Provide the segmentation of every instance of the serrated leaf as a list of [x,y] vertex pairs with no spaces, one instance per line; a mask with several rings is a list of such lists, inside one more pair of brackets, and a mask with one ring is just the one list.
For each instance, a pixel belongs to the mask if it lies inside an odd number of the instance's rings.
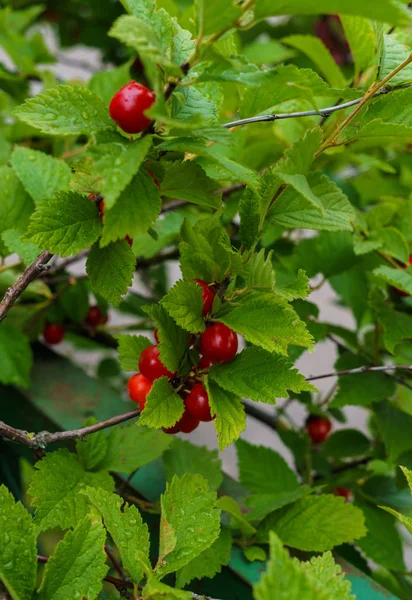
[[89,89],[96,94],[108,105],[116,92],[130,81],[130,62],[128,62],[116,68],[98,72],[93,74],[88,84]]
[[[395,31],[395,33],[383,35],[383,44],[381,62],[379,69],[379,80],[382,80],[399,65],[407,59],[411,53],[411,49],[400,41]],[[393,77],[391,79],[391,85],[400,85],[412,80],[412,66],[409,64]]]
[[217,116],[217,107],[215,102],[213,102],[195,86],[191,86],[179,89],[172,97],[171,113],[172,119],[176,120],[176,126],[178,129],[180,121],[184,125],[189,123],[197,127],[201,127],[209,122],[216,120]]
[[107,211],[105,206],[102,237],[100,243],[102,247],[106,246],[111,242],[121,239],[128,235],[132,238],[139,233],[145,233],[156,220],[160,212],[161,204],[158,188],[151,177],[145,169],[140,169],[126,188],[121,193],[113,207]]
[[302,391],[312,391],[316,390],[296,369],[292,368],[292,363],[286,358],[257,347],[248,347],[235,357],[230,363],[212,365],[208,376],[224,389],[237,395],[270,404],[276,404],[276,398],[289,397],[288,390],[298,393]]
[[341,459],[352,457],[358,457],[367,454],[371,447],[371,442],[361,431],[354,429],[343,429],[334,432],[330,435],[322,446],[322,450],[325,455],[329,457]]
[[102,586],[102,580],[107,573],[106,556],[104,549],[106,534],[101,522],[92,522],[90,516],[86,516],[73,530],[68,531],[64,537],[59,543],[46,565],[39,596],[40,600],[65,600],[69,597],[84,597],[92,599],[96,598]]
[[239,234],[242,245],[247,249],[250,250],[254,248],[258,241],[261,216],[261,210],[259,198],[252,190],[246,189],[242,195],[238,205],[239,209],[240,225]]
[[32,365],[32,353],[29,339],[21,330],[6,322],[0,327],[0,354],[2,358],[0,365],[0,382],[4,384],[9,384],[28,389],[30,381],[29,377]]
[[120,241],[114,242],[103,248],[99,248],[98,245],[94,245],[88,255],[86,269],[93,291],[104,298],[115,306],[119,305],[123,296],[127,291],[128,287],[132,285],[133,276],[135,268],[135,258],[131,248],[126,241]]
[[189,161],[181,162],[176,162],[167,164],[164,177],[160,186],[161,195],[172,198],[185,200],[194,204],[216,209],[220,207],[221,203],[220,196],[215,194],[218,187],[216,183],[208,177],[202,168],[194,162]]
[[79,493],[86,485],[96,488],[100,487],[109,491],[113,491],[114,483],[108,473],[98,473],[86,472],[75,456],[63,448],[55,452],[48,453],[44,458],[36,463],[32,480],[28,492],[32,498],[32,503],[35,507],[35,522],[40,532],[57,526],[64,530],[75,525],[89,512],[87,498]]
[[12,228],[21,231],[25,230],[31,214],[34,208],[33,200],[26,192],[15,172],[9,166],[0,166],[0,179],[2,183],[2,191],[0,206],[0,231],[5,231]]
[[367,532],[366,536],[357,541],[357,545],[368,558],[378,564],[388,569],[401,570],[405,569],[401,540],[398,532],[395,526],[395,520],[388,514],[382,513],[382,510],[370,504],[362,503],[357,502],[357,506],[361,509],[364,515]]
[[0,513],[2,520],[2,527],[0,535],[0,581],[14,600],[31,600],[36,583],[37,561],[36,532],[30,515],[20,502],[16,503],[12,495],[5,486],[0,485]]
[[351,588],[351,584],[350,580],[346,579],[341,566],[335,563],[332,553],[328,551],[321,556],[313,557],[307,562],[300,563],[302,568],[306,571],[306,573],[316,579],[319,584],[323,585],[332,596],[331,600],[355,600],[355,596],[350,594]]
[[290,301],[298,299],[305,299],[312,291],[310,285],[310,281],[303,269],[299,269],[297,275],[296,279],[285,285],[281,287],[277,287],[276,293],[283,297],[287,300]]
[[212,415],[216,415],[214,423],[218,441],[219,447],[222,451],[234,441],[239,438],[241,433],[246,427],[246,416],[244,406],[241,398],[232,393],[225,391],[214,382],[209,379],[206,384],[208,393],[210,406]]
[[217,450],[209,450],[204,446],[196,446],[187,441],[176,439],[171,447],[164,453],[163,460],[167,481],[171,481],[174,474],[180,477],[186,473],[199,474],[207,480],[210,490],[217,490],[223,482],[223,476],[221,470],[221,462],[218,456]]
[[131,142],[126,142],[120,135],[118,141],[99,144],[93,148],[93,156],[95,160],[91,168],[91,175],[95,180],[95,186],[104,198],[106,209],[110,210],[114,205],[121,193],[128,185],[131,181],[133,177],[138,171],[150,148],[152,143],[152,136],[146,136],[135,141]]
[[220,510],[216,508],[216,493],[208,491],[208,482],[199,475],[185,474],[180,478],[174,476],[171,483],[167,485],[165,493],[161,497],[161,513],[159,558],[156,568],[156,573],[162,578],[167,574],[182,568],[212,545],[219,535],[220,529]]
[[235,5],[234,0],[218,0],[213,6],[206,0],[197,0],[196,4],[198,13],[198,19],[200,23],[200,28],[204,35],[209,35],[218,31],[220,32],[233,23],[242,15],[242,7]]
[[177,372],[181,366],[184,358],[187,354],[189,346],[189,333],[181,328],[177,324],[160,304],[154,304],[147,308],[146,312],[154,322],[155,326],[158,330],[157,335],[159,342],[158,346],[160,354],[159,356],[162,363],[172,372]]
[[142,598],[145,600],[191,600],[193,597],[192,592],[180,590],[175,587],[172,587],[159,581],[156,575],[150,575],[145,586],[142,591]]
[[15,109],[14,114],[22,121],[46,133],[53,135],[68,135],[91,134],[101,130],[115,128],[108,114],[107,108],[99,96],[82,86],[61,85],[47,90],[33,98],[29,98],[20,106]]
[[246,284],[249,289],[265,289],[273,291],[275,283],[275,274],[272,263],[272,257],[273,253],[271,250],[265,258],[265,249],[261,248],[258,252],[253,253],[251,258],[246,265],[246,273],[243,275],[245,279]]
[[63,257],[77,253],[93,244],[100,235],[101,227],[97,207],[86,197],[80,194],[72,192],[60,192],[51,199],[43,201],[32,216],[26,233],[23,240],[37,244],[53,253],[57,253]]
[[163,377],[155,380],[147,398],[145,406],[140,416],[139,425],[146,425],[153,428],[167,428],[171,427],[179,420],[182,415],[184,410],[184,406],[182,398],[177,394],[167,378]]
[[380,242],[379,249],[400,261],[406,264],[408,263],[409,255],[409,248],[406,240],[402,233],[397,229],[393,227],[385,227],[383,228],[372,232],[368,241],[376,240]]
[[313,339],[305,325],[299,318],[293,308],[274,294],[253,292],[242,298],[236,305],[224,309],[216,316],[222,322],[244,336],[246,340],[271,352],[277,352],[286,356],[288,344],[292,344],[312,349],[313,345]]
[[387,401],[374,405],[374,412],[378,430],[382,437],[388,453],[390,460],[394,461],[404,452],[412,448],[412,439],[410,433],[412,425],[412,416],[396,407],[395,405]]
[[232,544],[232,538],[228,529],[222,526],[219,536],[212,545],[184,567],[178,570],[177,575],[176,583],[178,587],[184,587],[190,583],[193,579],[213,578],[216,574],[221,572],[222,566],[226,566],[229,562]]
[[175,321],[179,325],[184,329],[192,333],[196,333],[204,331],[205,325],[202,315],[203,306],[202,293],[202,288],[195,282],[191,281],[179,280],[161,300],[161,304]]
[[150,341],[147,337],[139,335],[138,336],[129,334],[121,334],[115,337],[118,341],[119,360],[122,369],[126,371],[136,371],[138,367],[137,365],[141,353],[143,349],[151,345]]
[[16,146],[12,154],[11,163],[24,187],[34,200],[37,203],[44,198],[48,198],[54,195],[55,191],[68,190],[71,176],[70,167],[64,162],[37,150],[20,146]]
[[11,254],[14,252],[19,255],[26,264],[31,264],[40,253],[42,249],[38,245],[27,242],[21,240],[23,234],[15,229],[10,229],[2,233],[2,238]]
[[122,563],[134,583],[138,585],[144,574],[142,563],[150,570],[149,553],[150,543],[148,525],[144,523],[140,514],[136,507],[125,502],[121,497],[101,489],[87,488],[84,493],[92,504],[97,508],[103,519],[105,527],[111,536],[119,551]]
[[287,228],[294,228],[301,227],[311,229],[335,231],[352,231],[352,222],[355,217],[354,209],[341,189],[326,176],[319,172],[312,172],[307,177],[307,181],[313,194],[318,200],[323,211],[323,215],[300,193],[295,189],[288,187],[277,199],[270,211],[270,215],[276,223]]
[[383,264],[372,272],[378,277],[394,287],[411,295],[412,295],[412,270],[411,266],[406,269],[398,269],[384,265]]
[[233,523],[232,527],[241,531],[242,535],[250,538],[252,536],[256,533],[256,529],[249,523],[243,515],[240,507],[237,501],[233,498],[229,496],[220,496],[217,502],[218,505],[221,510],[228,513],[233,519],[232,523]]
[[264,493],[252,494],[245,498],[245,505],[249,507],[251,510],[248,514],[248,521],[260,521],[270,513],[278,509],[295,502],[301,498],[313,492],[313,489],[305,485],[300,485],[299,487],[294,489],[291,491],[279,491],[275,493]]
[[325,551],[343,543],[351,542],[355,539],[363,537],[366,533],[363,514],[359,508],[345,502],[344,498],[328,494],[316,496],[307,496],[298,500],[293,504],[276,511],[266,518],[258,532],[258,541],[267,540],[269,531],[274,530],[286,545],[305,551]]
[[341,15],[340,17],[344,32],[350,48],[351,53],[353,57],[355,68],[355,77],[369,68],[376,62],[376,47],[377,43],[375,30],[370,20],[359,16],[351,15]]

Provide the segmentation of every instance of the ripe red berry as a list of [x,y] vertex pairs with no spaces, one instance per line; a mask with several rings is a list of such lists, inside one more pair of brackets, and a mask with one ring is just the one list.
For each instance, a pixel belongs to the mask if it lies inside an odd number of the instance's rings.
[[203,304],[202,317],[209,313],[212,309],[215,293],[208,285],[205,281],[198,279],[193,280],[200,286],[202,287],[202,294]]
[[333,492],[335,495],[344,497],[347,502],[350,498],[351,494],[351,490],[346,488],[338,487],[336,488],[335,488]]
[[147,396],[150,391],[152,387],[152,382],[147,379],[146,377],[141,374],[134,374],[128,381],[127,385],[130,399],[134,402],[138,403],[140,407],[142,411],[145,405]]
[[65,329],[63,325],[56,323],[46,323],[44,328],[43,333],[44,338],[47,343],[52,345],[60,343],[63,339],[65,334]]
[[163,432],[169,434],[175,434],[181,432],[179,424],[180,422],[179,420],[175,425],[169,428],[163,428]]
[[196,429],[199,424],[199,420],[193,417],[188,411],[186,407],[182,416],[178,422],[173,426],[169,428],[163,428],[163,431],[168,434],[175,434],[181,432],[185,433],[189,433]]
[[197,382],[193,387],[186,399],[185,404],[187,411],[194,417],[200,421],[207,422],[213,420],[211,413],[208,394],[202,383]]
[[[100,220],[103,221],[104,215],[104,200],[101,200],[98,205]],[[93,201],[95,200],[96,194],[92,193],[90,193],[87,197]]]
[[198,365],[197,366],[198,370],[208,370],[213,364],[213,362],[206,357],[204,356],[202,356],[199,361]]
[[144,86],[134,81],[131,81],[116,92],[111,101],[109,107],[109,113],[111,118],[126,132],[132,134],[136,134],[141,132],[147,128],[153,121],[144,115],[144,111],[150,108],[155,100],[154,94]]
[[207,328],[206,329],[201,337],[200,351],[203,355],[205,357],[214,363],[221,363],[230,362],[236,354],[238,347],[238,339],[236,333],[231,329],[222,323],[215,323]]
[[87,314],[86,319],[87,324],[91,326],[92,327],[96,327],[99,325],[104,323],[105,316],[103,314],[99,306],[91,306]]
[[331,422],[328,418],[311,415],[306,422],[306,430],[312,441],[315,444],[324,442],[328,436],[331,430],[332,426]]
[[171,379],[175,376],[167,369],[160,360],[158,347],[155,345],[145,347],[141,354],[138,363],[139,371],[148,379],[153,382],[156,379],[165,376]]

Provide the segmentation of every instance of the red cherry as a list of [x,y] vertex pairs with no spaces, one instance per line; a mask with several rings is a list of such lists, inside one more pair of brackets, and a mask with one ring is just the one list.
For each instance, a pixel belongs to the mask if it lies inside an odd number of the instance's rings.
[[214,292],[208,285],[205,281],[198,279],[193,280],[200,286],[202,287],[202,293],[203,305],[202,316],[204,316],[212,310],[213,302],[215,294]]
[[175,376],[167,369],[159,359],[159,351],[156,345],[145,347],[141,354],[138,363],[139,371],[148,379],[153,382],[156,379],[165,376],[171,379]]
[[222,323],[216,323],[208,327],[207,327],[201,337],[200,351],[205,357],[214,363],[221,363],[230,362],[236,354],[238,347],[238,339],[236,333],[231,329]]
[[213,420],[211,413],[208,394],[202,383],[199,382],[194,385],[186,399],[185,404],[187,410],[192,416],[200,421],[207,422]]
[[111,101],[109,107],[109,112],[110,116],[126,133],[135,134],[139,133],[146,129],[153,121],[144,115],[144,111],[150,108],[155,100],[154,94],[144,86],[134,81],[131,81],[116,92]]
[[169,428],[163,428],[163,432],[169,434],[175,434],[181,432],[179,424],[180,422],[179,420],[175,425]]
[[91,306],[87,314],[86,319],[87,324],[91,326],[92,327],[96,327],[104,322],[104,316],[99,306]]
[[198,370],[208,370],[214,363],[206,357],[204,356],[202,356],[199,361],[198,365],[197,366]]
[[331,430],[332,426],[331,421],[327,418],[310,415],[306,422],[306,430],[312,441],[315,444],[324,442],[328,436]]
[[138,403],[140,407],[140,410],[143,410],[145,405],[147,396],[150,391],[152,387],[152,382],[145,377],[141,374],[134,374],[128,381],[127,385],[130,399],[134,402]]
[[131,248],[133,244],[133,240],[130,237],[129,235],[126,235],[125,239],[127,243],[128,243]]
[[346,488],[338,487],[336,488],[335,488],[333,492],[335,495],[344,497],[346,501],[349,501],[351,494],[351,490]]
[[160,187],[160,185],[157,179],[154,174],[150,171],[149,170],[147,171],[148,173],[152,178],[157,187]]
[[154,331],[154,337],[157,344],[161,343],[160,342],[158,335],[158,331],[157,327]]
[[64,326],[57,323],[46,323],[43,331],[43,335],[45,340],[48,344],[54,345],[60,343],[63,339],[65,334],[65,330]]
[[[393,289],[396,294],[401,297],[407,297],[410,295],[406,292],[404,292],[404,291],[394,287]],[[412,265],[412,255],[410,255],[409,258],[409,264],[404,265],[405,270],[408,266]]]
[[185,433],[189,433],[196,429],[199,424],[199,420],[191,415],[191,414],[186,407],[182,416],[178,422],[173,426],[169,428],[163,428],[164,433],[173,434],[181,432]]

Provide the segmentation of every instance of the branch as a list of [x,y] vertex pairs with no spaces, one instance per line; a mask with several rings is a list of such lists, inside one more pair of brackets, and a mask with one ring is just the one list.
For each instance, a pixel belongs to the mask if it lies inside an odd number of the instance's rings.
[[323,379],[331,377],[337,377],[362,373],[369,372],[382,372],[395,370],[399,370],[412,371],[412,365],[387,365],[377,366],[365,365],[360,367],[348,370],[337,371],[319,375],[307,377],[305,381],[310,381]]
[[54,276],[58,272],[65,269],[68,266],[84,258],[88,255],[89,249],[85,249],[75,256],[70,257],[60,262],[48,269],[47,273],[42,273],[38,276],[42,279],[45,275],[48,278]]
[[48,251],[43,251],[29,267],[24,272],[18,280],[7,291],[0,304],[0,323],[4,320],[9,310],[13,305],[17,299],[23,292],[31,282],[35,280],[38,276],[48,268],[47,265],[52,258],[53,254]]

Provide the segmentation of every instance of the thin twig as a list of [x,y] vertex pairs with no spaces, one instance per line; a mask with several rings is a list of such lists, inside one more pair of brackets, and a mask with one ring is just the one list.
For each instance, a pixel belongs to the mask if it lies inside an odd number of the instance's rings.
[[115,557],[109,548],[106,543],[104,547],[106,553],[112,564],[114,568],[117,572],[121,580],[125,580],[125,576],[122,568],[120,564]]
[[42,278],[47,277],[47,279],[55,275],[58,271],[65,270],[69,266],[73,264],[86,257],[89,252],[89,248],[78,253],[76,256],[72,256],[68,258],[63,260],[55,265],[54,265],[45,273],[40,274],[39,277]]
[[412,365],[389,365],[375,366],[365,365],[360,367],[352,369],[345,370],[332,372],[324,374],[307,377],[305,381],[310,381],[323,379],[331,377],[339,377],[341,376],[358,374],[368,372],[382,372],[394,370],[399,370],[412,371]]

